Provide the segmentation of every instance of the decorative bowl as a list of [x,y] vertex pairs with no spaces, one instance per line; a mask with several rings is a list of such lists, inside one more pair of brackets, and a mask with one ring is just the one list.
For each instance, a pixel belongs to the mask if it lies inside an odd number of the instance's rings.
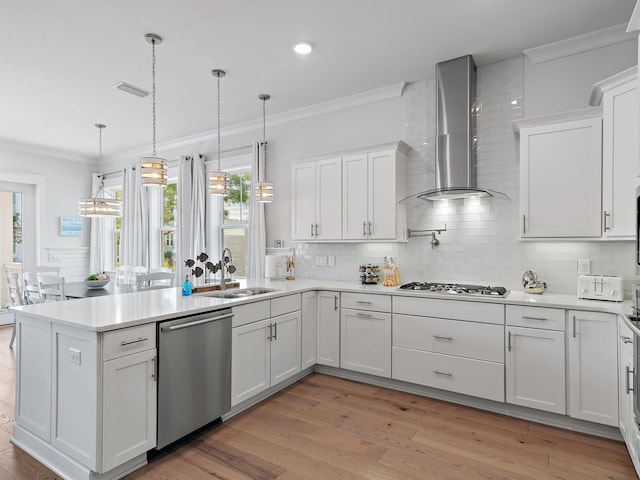
[[106,275],[106,279],[92,280],[85,280],[85,285],[89,288],[101,288],[108,284],[110,282],[110,278]]

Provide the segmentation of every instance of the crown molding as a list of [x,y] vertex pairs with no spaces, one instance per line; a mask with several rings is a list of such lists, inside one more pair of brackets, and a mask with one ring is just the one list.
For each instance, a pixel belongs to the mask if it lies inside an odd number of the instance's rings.
[[629,33],[625,24],[620,24],[614,26],[577,36],[540,46],[527,49],[522,52],[535,64],[541,63],[604,47],[631,40],[637,37],[637,34]]
[[65,160],[83,163],[94,163],[93,159],[89,157],[78,155],[78,154],[62,150],[58,150],[46,147],[4,139],[0,139],[0,149],[5,149],[23,153],[31,154],[45,157]]
[[589,101],[589,105],[596,106],[601,105],[603,94],[607,91],[637,80],[638,72],[638,68],[636,64],[634,66],[600,81],[593,85]]
[[603,110],[601,106],[592,107],[594,106],[584,108],[566,111],[531,117],[519,119],[512,122],[514,130],[517,134],[524,128],[535,127],[550,124],[583,119],[601,117]]
[[[407,82],[401,82],[395,84],[316,104],[268,116],[267,123],[271,127],[338,111],[401,97]],[[195,145],[205,142],[213,142],[217,137],[217,131],[208,131],[160,143],[156,146],[158,151],[179,149],[187,151]],[[262,119],[257,119],[225,127],[221,132],[221,137],[226,137],[256,130],[260,130],[262,126]],[[120,161],[124,158],[136,158],[148,154],[148,147],[142,147],[102,157],[104,163]]]

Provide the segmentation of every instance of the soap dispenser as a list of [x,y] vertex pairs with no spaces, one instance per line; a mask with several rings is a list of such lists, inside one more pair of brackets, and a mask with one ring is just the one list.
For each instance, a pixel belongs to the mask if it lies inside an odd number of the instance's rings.
[[185,275],[185,280],[182,284],[182,296],[188,296],[192,295],[192,284],[189,279],[189,275]]

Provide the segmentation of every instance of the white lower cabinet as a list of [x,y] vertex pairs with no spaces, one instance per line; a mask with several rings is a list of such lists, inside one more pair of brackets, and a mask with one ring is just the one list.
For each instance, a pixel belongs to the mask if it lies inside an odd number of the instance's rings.
[[316,319],[317,315],[316,296],[316,291],[302,293],[301,306],[301,369],[304,370],[311,367],[316,364],[316,347],[317,323]]
[[[391,296],[346,293],[342,295],[340,325],[340,368],[391,378]],[[346,305],[358,305],[363,309],[344,308]]]
[[340,292],[326,291],[318,291],[317,294],[317,352],[316,352],[318,364],[336,367],[340,367]]
[[232,332],[232,359],[231,404],[234,406],[252,397],[294,375],[300,371],[301,337],[301,296],[297,294],[235,307]]
[[569,324],[568,351],[569,378],[568,387],[569,409],[568,414],[572,417],[612,426],[618,426],[617,322],[616,315],[605,313],[577,311],[568,311]]
[[634,383],[633,334],[622,318],[618,317],[618,367],[619,377],[618,381],[619,391],[619,425],[620,431],[636,470],[640,470],[639,465],[639,455],[638,445],[636,445],[636,438],[640,436],[640,432],[635,419],[633,406],[635,385]]
[[394,297],[392,321],[392,378],[404,381],[501,402],[504,402],[504,306],[499,304],[479,303],[409,297]]
[[505,361],[506,377],[506,401],[509,403],[560,414],[566,414],[564,332],[511,326],[506,326],[506,357]]

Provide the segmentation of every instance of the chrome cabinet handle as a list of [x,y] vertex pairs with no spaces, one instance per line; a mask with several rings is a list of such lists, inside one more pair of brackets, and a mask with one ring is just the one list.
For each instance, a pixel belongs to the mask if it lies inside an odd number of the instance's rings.
[[526,316],[522,316],[522,319],[527,320],[533,320],[546,321],[549,319],[542,317],[536,317]]
[[625,366],[626,372],[625,379],[626,377],[626,393],[628,394],[634,392],[634,387],[630,384],[633,383],[629,381],[629,374],[634,375],[635,371],[635,370],[630,368],[629,366]]
[[611,229],[611,227],[607,225],[607,218],[610,217],[611,214],[609,212],[605,211],[603,211],[604,215],[603,216],[604,230],[605,232]]
[[451,377],[454,375],[450,372],[443,372],[439,370],[433,370],[433,373],[439,375]]
[[151,378],[155,381],[157,380],[156,371],[156,358],[155,356],[151,359],[152,365],[152,369]]
[[368,224],[368,236],[371,236],[373,232],[372,227],[372,222],[369,221]]
[[362,233],[365,238],[367,234],[366,231],[366,223],[367,222],[363,221],[363,229]]
[[575,314],[573,317],[573,323],[572,328],[573,326],[573,331],[572,335],[574,339],[576,336],[576,322],[577,320]]
[[317,238],[319,235],[319,224],[316,223],[315,226],[315,237]]
[[620,338],[623,342],[625,344],[629,344],[633,343],[633,339],[629,337],[624,336],[620,336]]
[[438,340],[442,340],[453,341],[453,337],[447,336],[433,335],[433,339],[434,338]]
[[512,332],[508,331],[508,351],[510,351],[512,350],[511,337],[511,333]]
[[273,341],[273,326],[271,323],[269,326],[269,332],[267,338],[269,341]]
[[338,309],[338,296],[336,295],[334,295],[334,311],[337,311]]
[[274,330],[273,340],[277,340],[277,323],[276,323],[273,324]]
[[370,301],[366,301],[356,300],[356,303],[359,304],[371,305],[373,303]]
[[140,337],[134,340],[124,341],[121,342],[121,346],[124,346],[142,342],[149,340],[145,337]]
[[526,232],[526,215],[523,214],[522,217],[522,233],[525,234]]
[[370,314],[368,314],[360,312],[356,312],[355,315],[361,317],[370,318],[373,316]]
[[314,237],[314,225],[313,223],[309,225],[311,225],[311,231],[310,236],[313,237]]

